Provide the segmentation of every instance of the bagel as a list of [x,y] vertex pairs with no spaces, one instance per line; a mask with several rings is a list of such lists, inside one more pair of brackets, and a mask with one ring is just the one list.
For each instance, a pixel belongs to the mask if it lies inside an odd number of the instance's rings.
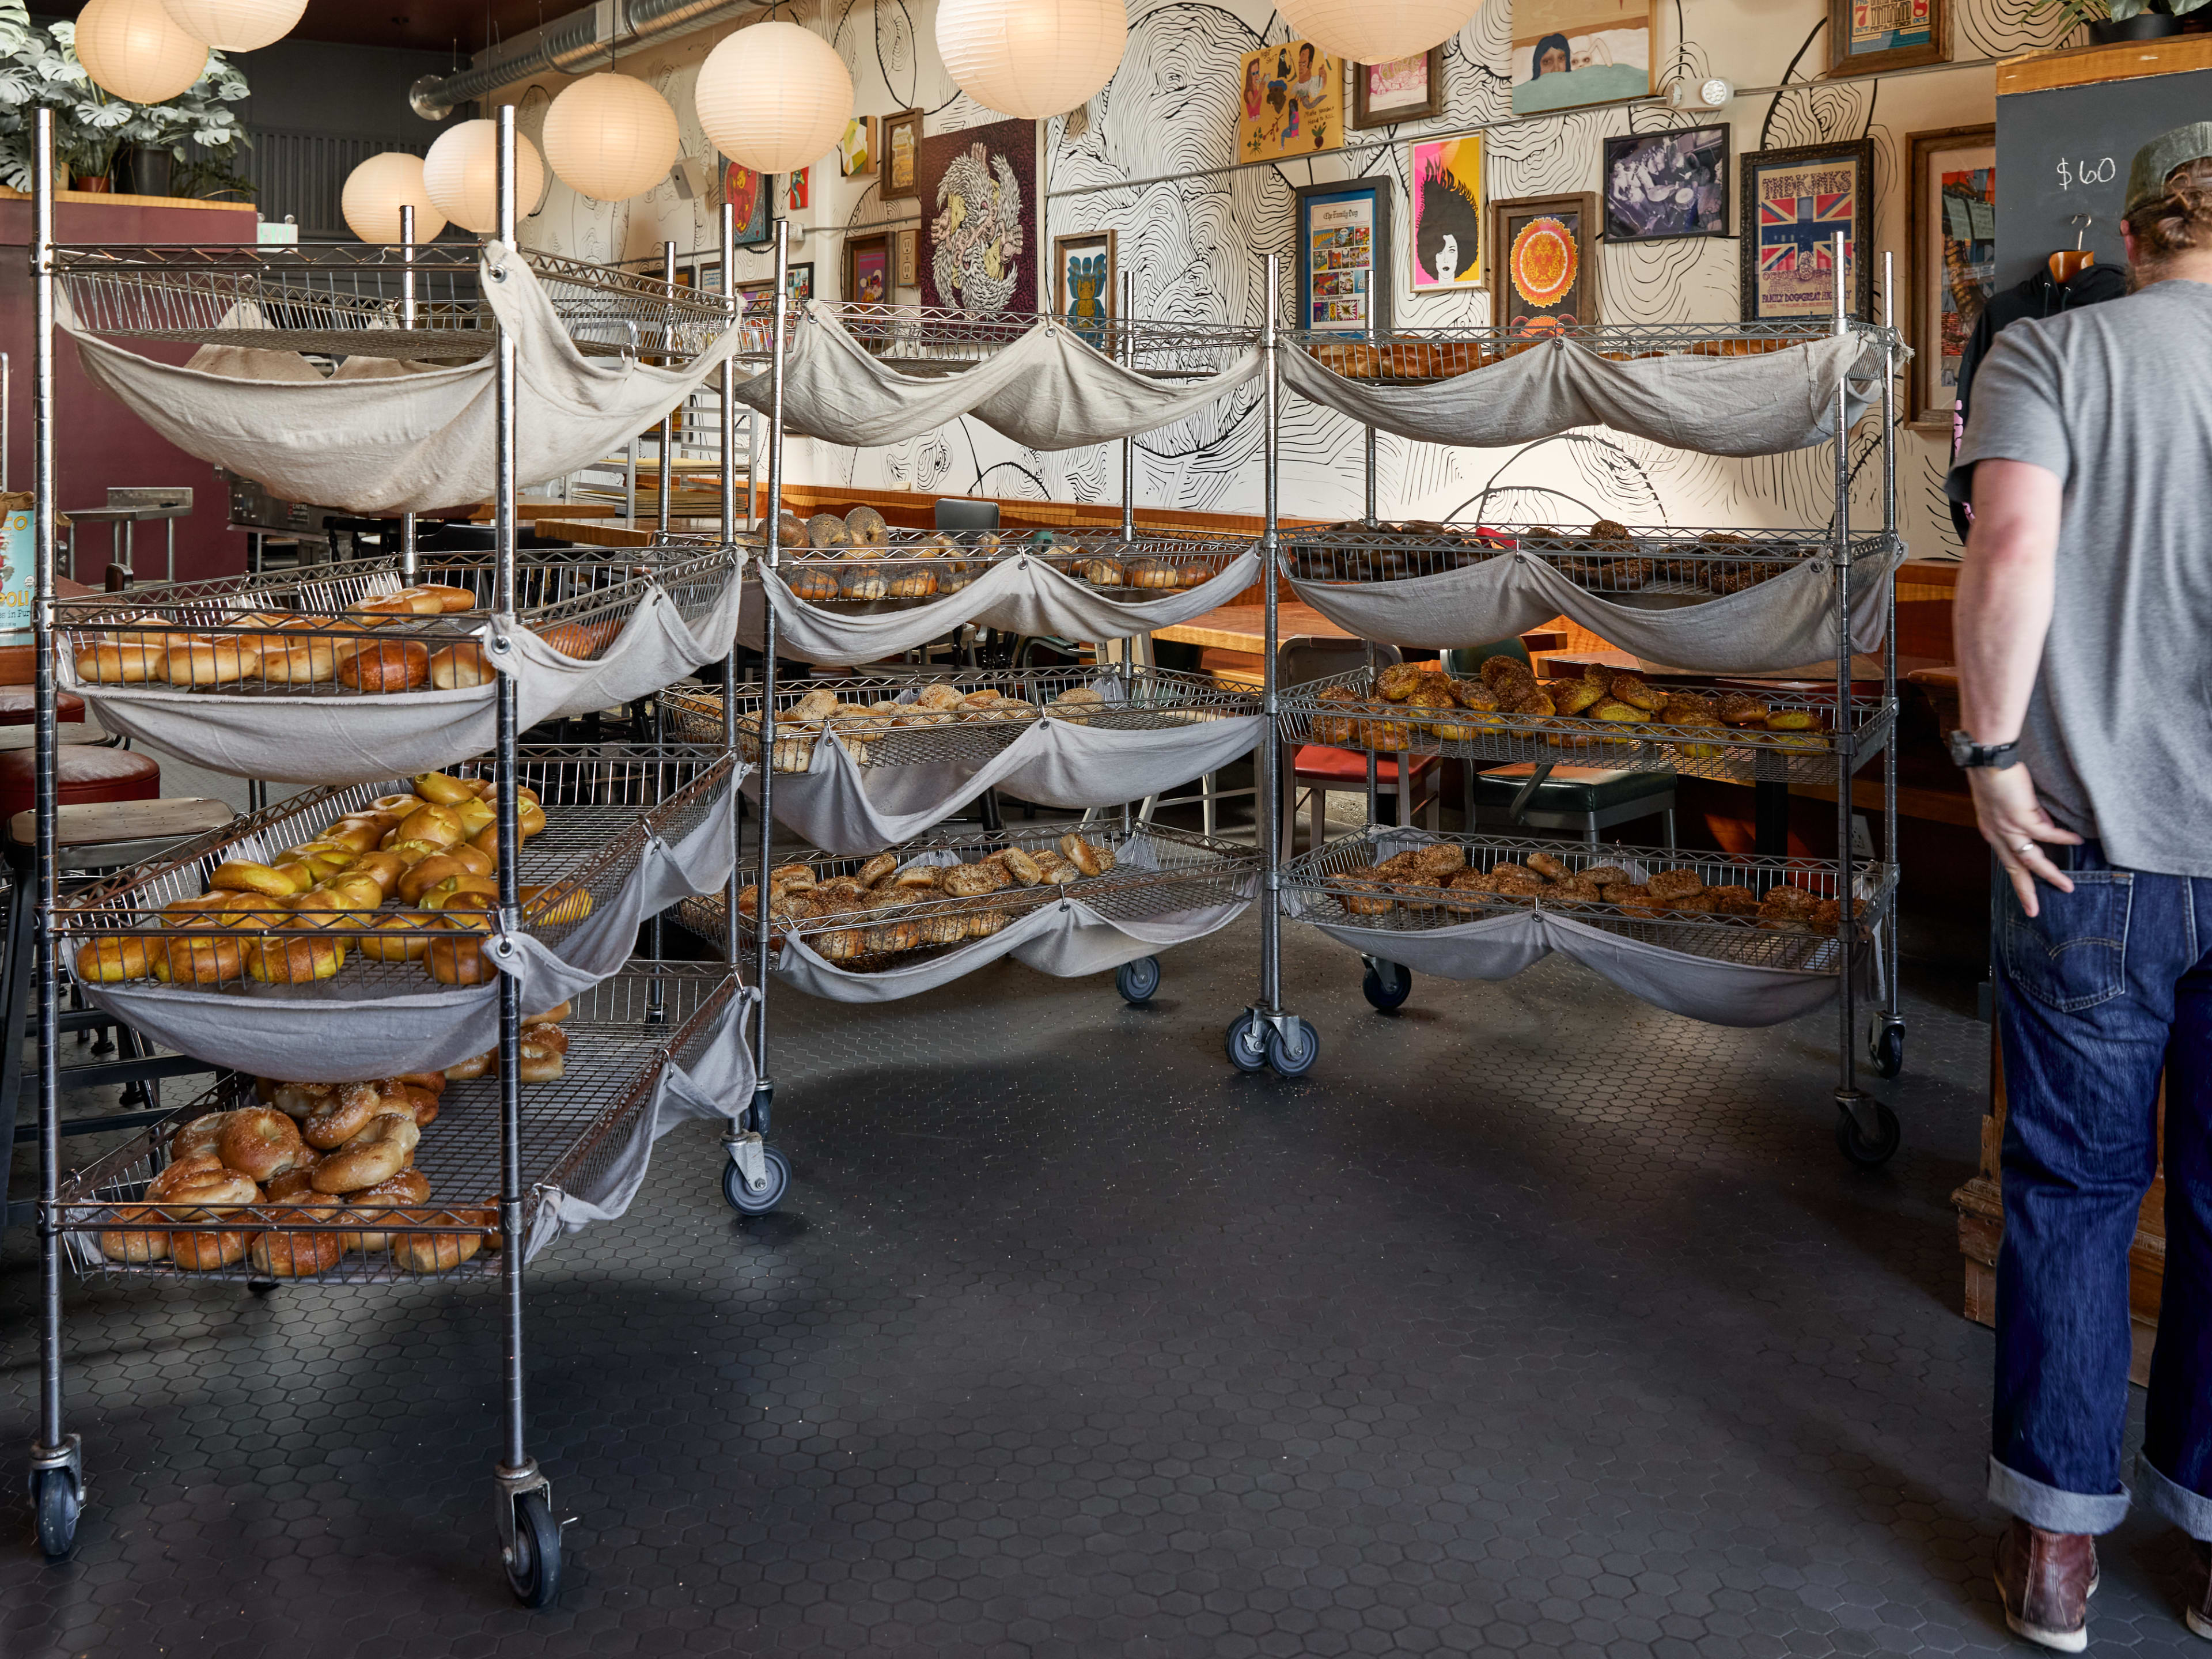
[[111,1218],[117,1224],[98,1233],[98,1248],[107,1260],[140,1266],[168,1258],[171,1249],[169,1232],[143,1230],[143,1223],[168,1220],[167,1217],[153,1206],[133,1205],[118,1207]]
[[[312,1231],[265,1231],[254,1234],[248,1250],[255,1267],[272,1278],[316,1277],[338,1266],[347,1249],[347,1234],[319,1229]],[[270,1211],[264,1218],[288,1229],[342,1218],[343,1204],[334,1197],[317,1201],[312,1198],[294,1206]]]
[[420,960],[430,945],[430,933],[416,917],[404,914],[379,917],[373,924],[373,934],[350,941],[366,959],[385,963],[400,963]]
[[258,981],[272,984],[304,984],[333,977],[343,965],[346,954],[346,942],[335,939],[310,937],[303,933],[265,937],[255,945],[245,961],[248,974]]
[[401,1074],[394,1080],[409,1086],[428,1090],[434,1095],[441,1095],[446,1085],[446,1079],[442,1072],[432,1071]]
[[335,679],[343,650],[339,641],[331,637],[270,635],[263,640],[258,668],[264,683],[283,684],[317,684]]
[[276,1176],[263,1188],[264,1201],[273,1202],[299,1198],[312,1193],[312,1178],[314,1164],[311,1162]]
[[477,597],[472,590],[451,585],[422,584],[406,592],[438,600],[441,614],[450,614],[466,611],[477,608]]
[[525,1045],[535,1044],[547,1051],[566,1054],[570,1047],[569,1034],[556,1025],[544,1024],[533,1026],[526,1023],[519,1040]]
[[558,1027],[542,1027],[526,1031],[518,1048],[517,1077],[522,1083],[540,1083],[556,1080],[565,1075],[565,1041],[557,1046],[533,1040],[533,1032],[543,1031],[558,1033]]
[[409,868],[404,860],[393,853],[380,850],[363,854],[349,873],[365,875],[376,883],[385,897],[389,898],[397,890],[400,878]]
[[229,1113],[218,1140],[217,1154],[227,1167],[260,1183],[308,1164],[313,1157],[292,1117],[272,1107],[254,1107]]
[[98,644],[82,648],[76,653],[75,665],[79,679],[95,684],[139,684],[165,680],[169,638],[160,643]]
[[178,1268],[188,1271],[212,1271],[234,1265],[245,1257],[252,1235],[244,1231],[173,1231],[169,1237],[171,1259]]
[[297,1120],[311,1116],[325,1109],[337,1085],[319,1083],[278,1081],[272,1085],[268,1103]]
[[403,1084],[400,1095],[395,1097],[404,1099],[410,1108],[417,1128],[427,1127],[436,1120],[441,1109],[441,1097],[444,1079],[439,1077],[439,1090]]
[[137,935],[108,935],[80,945],[73,963],[76,978],[90,983],[113,983],[148,977],[153,971],[148,940]]
[[432,935],[423,953],[427,969],[432,978],[441,984],[459,986],[489,983],[497,973],[483,951],[482,935],[472,929],[461,937]]
[[392,817],[393,828],[406,817],[428,803],[410,793],[379,797],[369,804],[369,810]]
[[408,1218],[416,1225],[467,1226],[475,1230],[466,1232],[407,1232],[391,1235],[391,1255],[395,1263],[406,1271],[420,1273],[448,1271],[475,1257],[484,1245],[483,1229],[496,1224],[496,1214],[489,1206],[464,1210],[448,1210]]
[[591,915],[594,905],[592,894],[581,886],[558,887],[549,884],[522,884],[517,890],[521,907],[526,911],[541,898],[550,900],[528,916],[532,926],[563,925],[580,921]]
[[148,1185],[147,1198],[163,1206],[172,1219],[181,1221],[228,1219],[224,1212],[259,1201],[259,1188],[248,1177],[224,1168],[217,1158],[194,1158],[181,1164],[173,1164]]
[[357,1082],[338,1085],[303,1122],[300,1130],[306,1145],[321,1150],[337,1149],[363,1130],[387,1103],[374,1084]]
[[370,694],[401,692],[424,685],[429,679],[429,653],[428,646],[411,641],[370,641],[357,642],[349,652],[342,652],[334,678],[337,683],[351,690]]
[[572,1011],[572,1003],[565,1000],[554,1007],[541,1013],[525,1015],[525,1025],[541,1024],[556,1024],[570,1017]]
[[386,1110],[378,1114],[354,1137],[325,1156],[316,1166],[312,1179],[315,1192],[349,1194],[386,1182],[408,1164],[421,1134],[410,1116]]
[[491,1070],[497,1055],[495,1050],[460,1060],[445,1069],[444,1076],[450,1081],[467,1081],[483,1077]]
[[245,947],[239,939],[223,934],[197,937],[178,937],[163,939],[161,951],[152,959],[155,978],[165,982],[185,984],[212,984],[238,979],[246,962]]
[[258,643],[249,638],[228,637],[175,646],[167,652],[164,663],[164,675],[173,685],[199,686],[235,683],[253,675],[258,668],[262,652]]
[[180,1164],[198,1159],[214,1158],[220,1163],[219,1147],[222,1133],[231,1114],[227,1111],[216,1111],[194,1119],[179,1127],[171,1136],[168,1147],[172,1170]]
[[498,884],[492,877],[482,875],[459,875],[447,878],[420,896],[422,908],[431,910],[458,909],[465,908],[461,902],[472,896],[484,898],[486,909],[496,904]]
[[416,795],[427,803],[451,805],[477,798],[479,792],[465,781],[442,772],[432,771],[417,775],[413,781]]
[[229,860],[219,864],[208,878],[209,886],[214,890],[258,893],[270,897],[289,897],[301,890],[270,866],[250,861]]
[[[349,1195],[345,1217],[349,1221],[370,1221],[408,1224],[417,1218],[393,1212],[402,1207],[426,1204],[431,1194],[431,1183],[421,1171],[410,1168],[368,1189]],[[365,1253],[384,1250],[392,1236],[386,1231],[349,1231],[343,1235],[348,1248]]]

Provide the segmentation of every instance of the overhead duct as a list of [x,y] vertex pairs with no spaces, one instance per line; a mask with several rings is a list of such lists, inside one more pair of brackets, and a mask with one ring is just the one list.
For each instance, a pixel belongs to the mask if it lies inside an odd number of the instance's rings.
[[454,74],[422,76],[410,89],[410,102],[419,117],[440,122],[461,106],[502,87],[544,72],[577,76],[612,64],[617,49],[627,52],[641,44],[665,40],[720,24],[750,21],[771,9],[758,0],[600,0],[599,3],[542,26],[533,42],[491,61]]

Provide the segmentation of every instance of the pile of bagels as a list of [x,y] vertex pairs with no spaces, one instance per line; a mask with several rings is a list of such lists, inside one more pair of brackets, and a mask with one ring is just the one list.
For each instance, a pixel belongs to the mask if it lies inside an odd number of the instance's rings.
[[[416,961],[441,986],[489,983],[496,971],[481,952],[497,911],[497,828],[489,780],[431,772],[413,779],[414,793],[386,795],[340,816],[312,839],[281,849],[268,863],[226,860],[209,872],[206,892],[168,903],[158,914],[163,933],[102,933],[79,945],[72,965],[82,981],[114,983],[149,978],[181,985],[302,984],[333,978],[353,954],[386,964]],[[592,908],[587,890],[525,884],[518,890],[525,910],[552,893],[530,921],[546,927],[580,921]],[[535,791],[518,789],[518,828],[525,841],[547,828],[546,814]]]
[[1056,532],[1041,529],[1019,540],[994,531],[971,532],[962,540],[940,532],[918,542],[892,545],[889,526],[876,509],[860,506],[842,518],[824,512],[804,521],[787,511],[779,521],[778,551],[795,556],[784,577],[793,596],[811,603],[924,599],[956,593],[975,581],[1001,552],[1026,551],[1097,586],[1164,591],[1198,586],[1218,572],[1223,562],[1214,557],[1142,556],[1127,559],[1078,544],[1061,545]]
[[[893,738],[901,732],[934,726],[970,724],[1024,725],[1046,716],[1075,725],[1089,725],[1112,708],[1102,693],[1086,685],[1067,688],[1042,706],[987,688],[964,692],[955,684],[938,681],[923,687],[911,702],[885,699],[866,703],[846,700],[835,690],[823,688],[806,692],[777,715],[774,748],[774,770],[800,774],[811,770],[815,748],[824,734],[834,737],[857,764],[866,764],[873,745]],[[737,718],[740,751],[744,759],[758,763],[762,722],[759,713],[748,711]]]

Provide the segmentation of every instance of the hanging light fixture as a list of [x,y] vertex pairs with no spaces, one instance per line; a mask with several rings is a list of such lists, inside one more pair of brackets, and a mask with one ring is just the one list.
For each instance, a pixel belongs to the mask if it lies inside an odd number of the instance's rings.
[[[497,225],[496,161],[496,124],[488,118],[462,122],[435,139],[423,161],[423,185],[431,202],[451,222],[480,234],[492,232]],[[517,216],[528,214],[544,191],[546,177],[544,163],[537,148],[523,134],[515,134]]]
[[173,22],[187,34],[216,50],[239,52],[256,50],[284,37],[298,23],[305,10],[306,0],[162,0],[162,5]]
[[557,177],[584,196],[600,201],[617,201],[645,192],[667,176],[681,149],[678,116],[664,97],[644,81],[612,72],[599,72],[574,82],[555,98],[546,112],[542,134],[545,159]]
[[129,103],[145,105],[160,104],[183,93],[198,79],[208,62],[208,46],[177,27],[158,0],[90,0],[77,18],[75,39],[76,53],[90,78],[104,90]]
[[1462,29],[1480,7],[1462,0],[1279,0],[1279,8],[1296,38],[1311,40],[1329,53],[1354,64],[1387,64],[1426,52]]
[[936,26],[938,46],[946,70],[963,91],[993,111],[1023,118],[1039,119],[1064,113],[1085,102],[1113,77],[1126,46],[1127,30],[1125,0],[941,0]]
[[850,75],[836,52],[818,35],[796,24],[776,21],[743,28],[721,40],[702,63],[695,89],[695,106],[703,134],[726,157],[761,173],[787,173],[812,164],[834,148],[853,115],[854,93]]
[[372,156],[355,168],[343,185],[340,210],[346,223],[364,243],[397,244],[401,239],[400,209],[410,204],[415,208],[415,239],[419,244],[434,240],[447,222],[446,217],[432,202],[425,187],[423,158],[396,150]]

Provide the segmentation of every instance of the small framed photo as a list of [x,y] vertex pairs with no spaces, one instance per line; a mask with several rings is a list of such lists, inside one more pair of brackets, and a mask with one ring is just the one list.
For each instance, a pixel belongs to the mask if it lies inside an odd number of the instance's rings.
[[1741,318],[1745,322],[1796,320],[1832,317],[1835,312],[1835,238],[1844,237],[1844,296],[1846,313],[1864,322],[1872,317],[1872,280],[1874,149],[1869,139],[1748,153],[1741,158],[1740,203]]
[[1356,334],[1391,329],[1392,179],[1382,174],[1353,180],[1303,185],[1296,190],[1297,316],[1292,327],[1307,331]]
[[917,289],[920,284],[919,258],[919,228],[908,228],[895,232],[895,258],[896,287],[905,289]]
[[1439,45],[1423,53],[1383,64],[1348,65],[1353,85],[1353,129],[1370,129],[1441,115],[1443,100],[1443,47]]
[[802,167],[785,175],[784,204],[787,214],[800,212],[808,210],[811,204],[811,167]]
[[811,262],[787,265],[787,282],[792,301],[796,304],[804,304],[815,297],[815,264]]
[[874,116],[856,116],[850,120],[837,148],[841,176],[848,177],[866,176],[877,170],[875,139],[877,122]]
[[879,169],[879,195],[883,200],[919,199],[919,166],[923,114],[918,108],[883,118],[881,124],[882,159]]
[[1595,325],[1599,321],[1598,270],[1595,254],[1600,209],[1595,192],[1493,201],[1491,205],[1490,285],[1493,325],[1534,336]]
[[848,303],[882,304],[890,301],[892,280],[890,239],[887,233],[848,237],[844,244],[842,296]]
[[1948,0],[1829,0],[1827,75],[1832,77],[1857,76],[1948,62],[1950,57],[1950,22]]
[[1603,148],[1604,237],[1609,241],[1624,242],[1727,236],[1729,228],[1729,168],[1730,131],[1725,125],[1607,137]]
[[1109,348],[1109,324],[1118,313],[1117,233],[1111,229],[1054,237],[1053,245],[1054,312],[1084,342],[1102,351]]
[[1985,124],[1911,134],[1908,140],[1911,193],[1906,280],[1911,283],[1908,341],[1915,354],[1910,365],[1907,424],[1949,437],[1954,424],[1959,373],[1964,350],[1996,286],[1996,127]]

